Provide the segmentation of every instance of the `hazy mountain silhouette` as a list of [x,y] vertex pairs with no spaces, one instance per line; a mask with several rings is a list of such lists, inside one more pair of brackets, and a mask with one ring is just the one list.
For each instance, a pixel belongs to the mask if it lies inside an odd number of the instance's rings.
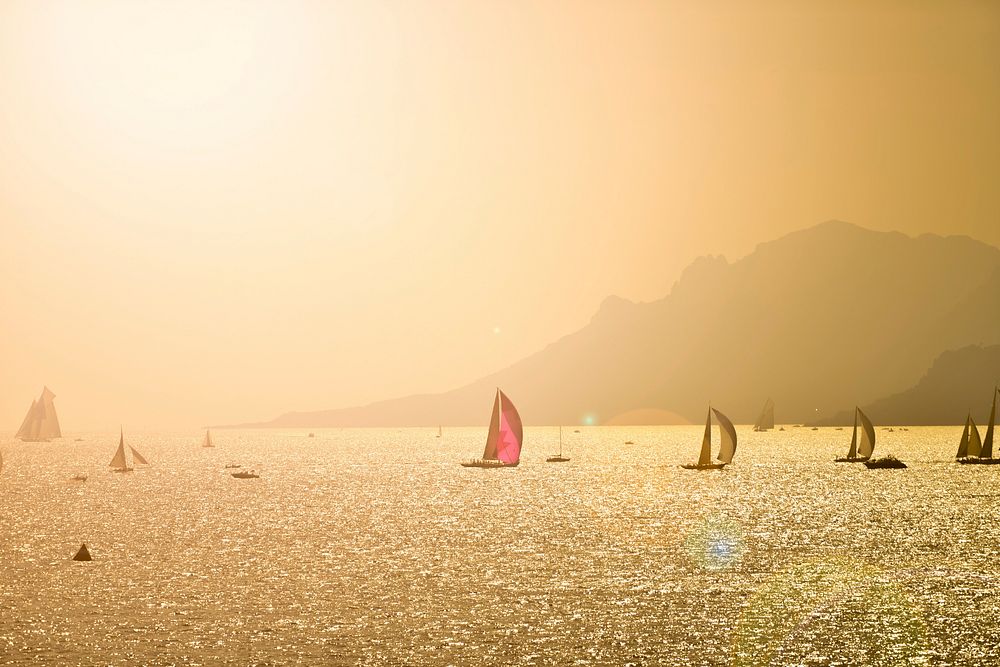
[[[986,347],[971,346],[942,354],[916,385],[905,391],[862,406],[866,414],[878,425],[962,424],[971,409],[974,420],[983,424],[987,422],[990,410],[990,401],[994,388],[1000,381],[1000,344]],[[854,411],[852,406],[828,420],[821,420],[819,425],[852,424]]]
[[942,351],[1000,342],[1000,250],[967,237],[926,235],[914,238],[898,233],[875,232],[834,220],[760,245],[750,255],[730,265],[723,257],[703,257],[690,264],[665,299],[637,304],[613,296],[607,299],[587,326],[506,369],[450,392],[389,400],[357,408],[287,414],[259,426],[363,426],[481,424],[487,417],[495,386],[502,386],[517,404],[526,424],[582,423],[589,415],[597,423],[628,421],[628,412],[652,408],[670,412],[674,421],[701,420],[709,400],[740,423],[752,422],[767,396],[774,398],[778,423],[817,421],[853,404],[864,404],[913,386]]

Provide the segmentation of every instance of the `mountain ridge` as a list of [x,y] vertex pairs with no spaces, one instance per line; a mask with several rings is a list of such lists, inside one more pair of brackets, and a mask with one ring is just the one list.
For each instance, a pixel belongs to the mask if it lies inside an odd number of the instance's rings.
[[767,395],[775,398],[779,421],[811,422],[834,415],[847,405],[867,403],[910,388],[943,351],[1000,342],[1000,313],[988,308],[979,319],[964,316],[984,298],[1000,299],[1000,250],[965,236],[918,235],[874,231],[834,219],[757,245],[751,253],[731,263],[720,255],[702,255],[686,267],[664,298],[635,303],[617,296],[606,297],[588,324],[501,370],[447,392],[384,400],[364,406],[312,412],[290,412],[268,422],[239,425],[248,427],[394,426],[481,423],[495,386],[503,386],[529,423],[607,423],[631,412],[653,409],[682,421],[697,421],[709,399],[738,422],[751,422]]

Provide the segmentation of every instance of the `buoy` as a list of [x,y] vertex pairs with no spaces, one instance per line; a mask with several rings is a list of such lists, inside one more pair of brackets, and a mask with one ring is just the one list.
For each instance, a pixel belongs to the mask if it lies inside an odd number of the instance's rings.
[[89,552],[85,543],[83,543],[73,559],[75,561],[91,561],[92,558]]

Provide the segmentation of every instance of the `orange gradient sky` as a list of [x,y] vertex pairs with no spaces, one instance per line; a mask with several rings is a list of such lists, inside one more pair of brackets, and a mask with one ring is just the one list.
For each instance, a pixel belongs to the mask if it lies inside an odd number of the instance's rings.
[[331,408],[416,392],[445,390],[504,366],[583,325],[609,293],[644,301],[664,296],[689,260],[706,253],[742,256],[758,242],[835,217],[875,229],[966,234],[1000,246],[1000,4],[989,2],[610,2],[364,2],[5,2],[0,5],[0,196],[0,430],[13,431],[44,383],[55,391],[64,429],[181,427],[269,418],[285,411]]

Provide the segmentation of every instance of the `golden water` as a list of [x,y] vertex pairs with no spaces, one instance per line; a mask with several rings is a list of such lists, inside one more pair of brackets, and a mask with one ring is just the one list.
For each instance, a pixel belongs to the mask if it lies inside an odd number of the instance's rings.
[[[293,431],[217,431],[214,449],[201,449],[202,434],[136,434],[126,439],[153,463],[128,475],[114,474],[106,466],[117,446],[117,433],[83,435],[84,442],[23,443],[2,439],[5,468],[0,475],[0,664],[343,664],[984,665],[1000,663],[1000,591],[998,581],[1000,466],[958,466],[952,460],[962,428],[920,428],[879,432],[876,454],[894,452],[910,469],[870,471],[860,465],[831,463],[847,449],[851,431],[792,429],[758,435],[741,426],[736,462],[722,471],[683,471],[676,466],[697,457],[701,426],[648,428],[564,427],[566,464],[546,464],[543,457],[557,449],[556,428],[528,428],[521,467],[501,470],[465,469],[457,462],[481,454],[485,429],[407,429],[317,430],[315,439]],[[222,467],[233,461],[259,470],[261,480],[236,480]],[[82,541],[88,544],[95,561],[77,564],[70,559]],[[91,475],[86,484],[67,481],[80,471]]]

